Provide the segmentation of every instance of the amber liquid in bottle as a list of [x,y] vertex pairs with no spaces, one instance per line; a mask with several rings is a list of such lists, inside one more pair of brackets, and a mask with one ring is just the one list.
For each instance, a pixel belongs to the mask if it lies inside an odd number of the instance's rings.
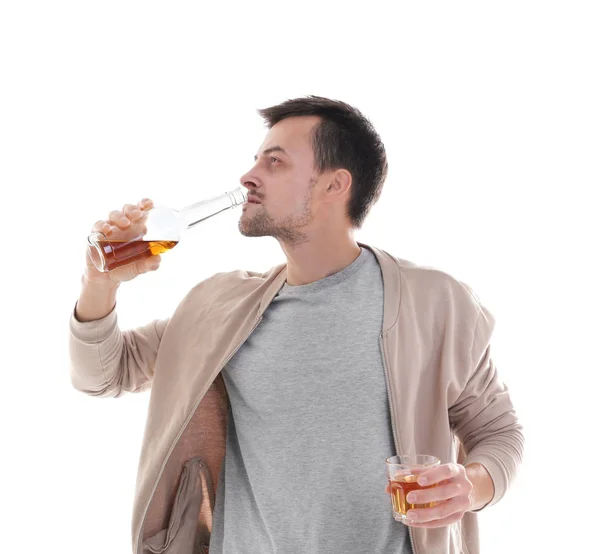
[[407,501],[407,496],[411,491],[432,488],[437,485],[432,485],[423,487],[417,483],[418,475],[406,475],[400,480],[393,480],[389,479],[391,490],[391,498],[395,512],[405,515],[411,509],[427,508],[435,506],[436,502],[432,502],[424,504],[412,504]]
[[107,271],[141,260],[148,258],[153,255],[158,255],[168,251],[175,247],[179,241],[146,241],[142,240],[120,241],[102,240],[97,242],[105,254],[106,266]]
[[144,220],[137,221],[126,229],[115,229],[115,233],[108,236],[100,232],[92,232],[88,237],[87,255],[98,271],[105,272],[169,251],[177,245],[182,234],[204,221],[241,204],[247,201],[248,190],[243,186],[195,204],[176,210],[161,205],[148,210],[147,216]]

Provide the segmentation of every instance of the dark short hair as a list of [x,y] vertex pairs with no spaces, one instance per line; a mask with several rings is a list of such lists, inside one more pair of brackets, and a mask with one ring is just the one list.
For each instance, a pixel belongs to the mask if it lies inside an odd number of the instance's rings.
[[346,207],[346,214],[354,228],[360,229],[369,211],[379,198],[388,172],[387,158],[383,142],[371,123],[359,110],[341,101],[311,95],[302,98],[290,99],[274,106],[258,110],[269,129],[283,119],[300,116],[318,116],[322,119],[315,127],[313,133],[313,149],[316,168],[320,175],[327,170],[346,169],[353,175],[349,201]]

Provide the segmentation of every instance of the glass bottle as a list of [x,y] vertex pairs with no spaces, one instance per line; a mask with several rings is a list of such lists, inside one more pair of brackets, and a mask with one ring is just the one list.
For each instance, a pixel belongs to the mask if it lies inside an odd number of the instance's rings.
[[244,186],[179,210],[161,206],[154,207],[144,212],[142,218],[133,222],[124,230],[113,227],[108,236],[101,232],[95,232],[89,235],[87,249],[89,257],[98,271],[106,272],[151,256],[164,253],[176,246],[185,232],[200,223],[222,212],[247,202],[248,191]]

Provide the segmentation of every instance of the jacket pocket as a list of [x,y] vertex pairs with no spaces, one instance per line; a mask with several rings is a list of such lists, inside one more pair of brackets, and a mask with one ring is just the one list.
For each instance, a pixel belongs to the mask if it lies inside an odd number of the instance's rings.
[[[203,500],[209,502],[212,494],[212,485],[209,470],[200,457],[195,457],[187,461],[183,466],[173,507],[167,528],[145,539],[143,543],[143,554],[199,554],[208,553],[208,547],[210,535],[207,529],[199,523],[199,515]],[[204,500],[203,481],[208,491],[209,497]]]

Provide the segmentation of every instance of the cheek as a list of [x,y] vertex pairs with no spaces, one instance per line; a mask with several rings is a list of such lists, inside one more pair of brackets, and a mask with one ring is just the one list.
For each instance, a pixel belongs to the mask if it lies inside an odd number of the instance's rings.
[[308,189],[310,189],[308,180],[300,179],[295,179],[288,184],[287,193],[288,198],[290,202],[297,206],[304,207],[310,199],[312,192]]
[[267,181],[264,181],[266,186],[264,191],[267,209],[272,211],[274,214],[278,213],[285,214],[304,212],[307,201],[308,187],[309,181],[295,174],[290,174],[284,175],[282,171],[281,175],[274,176]]
[[294,187],[294,183],[287,181],[280,181],[277,185],[276,193],[273,196],[274,202],[273,204],[275,208],[288,209],[286,210],[292,209],[298,203],[300,196]]

